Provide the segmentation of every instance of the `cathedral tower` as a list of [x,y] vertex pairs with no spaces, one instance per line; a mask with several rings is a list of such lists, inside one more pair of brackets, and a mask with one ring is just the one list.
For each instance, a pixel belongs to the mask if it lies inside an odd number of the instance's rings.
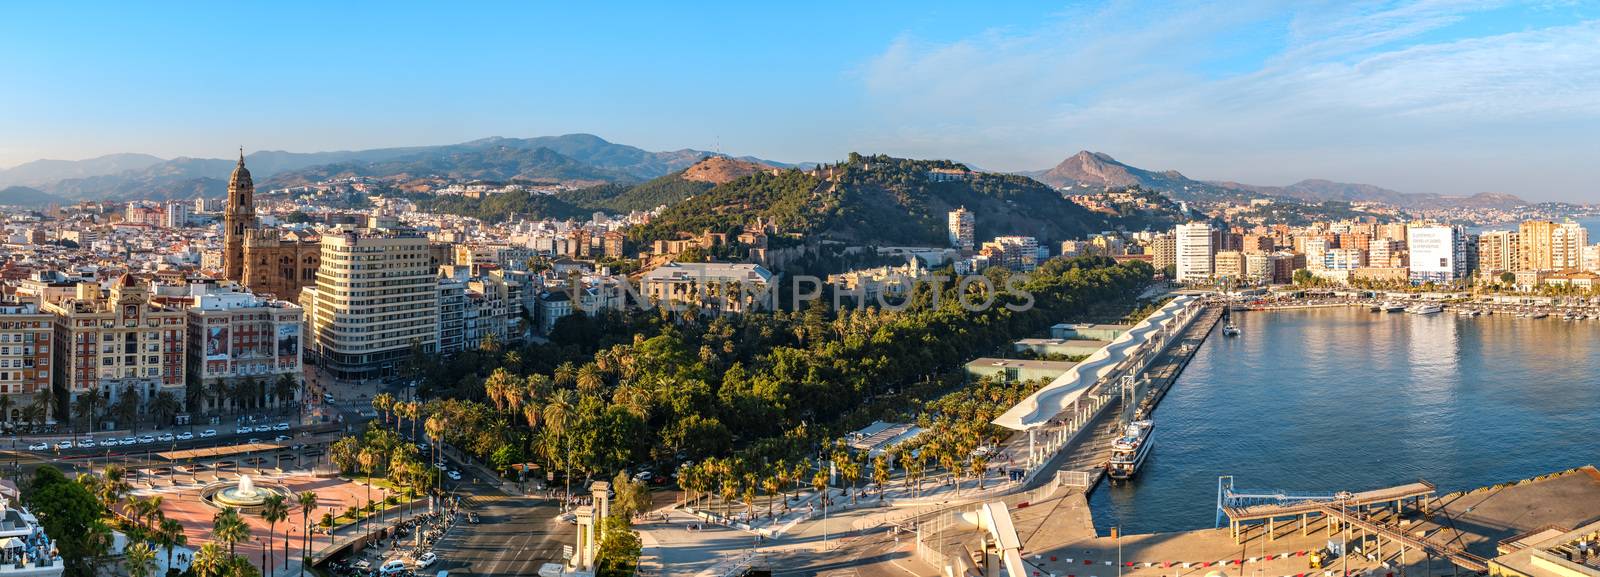
[[242,146],[238,163],[229,180],[227,201],[224,217],[224,229],[223,258],[225,278],[241,282],[244,277],[245,257],[246,232],[255,230],[258,226],[258,220],[254,208],[253,199],[254,187],[250,172],[245,166]]

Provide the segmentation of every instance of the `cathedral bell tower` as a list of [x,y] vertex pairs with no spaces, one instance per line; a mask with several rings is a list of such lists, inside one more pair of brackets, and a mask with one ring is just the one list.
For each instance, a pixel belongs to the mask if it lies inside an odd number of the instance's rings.
[[230,176],[228,187],[228,195],[224,218],[224,241],[223,250],[224,276],[228,279],[242,282],[244,274],[245,245],[247,233],[258,228],[258,220],[254,210],[253,199],[254,187],[251,175],[245,165],[242,146],[237,166]]

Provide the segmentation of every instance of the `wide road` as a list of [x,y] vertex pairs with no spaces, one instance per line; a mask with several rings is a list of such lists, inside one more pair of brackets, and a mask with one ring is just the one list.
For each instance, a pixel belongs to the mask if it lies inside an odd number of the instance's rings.
[[576,526],[553,519],[559,512],[558,506],[550,500],[508,495],[488,485],[468,481],[456,487],[456,492],[462,496],[463,507],[478,514],[479,524],[466,523],[465,515],[450,532],[436,544],[434,549],[441,561],[428,571],[448,570],[451,576],[534,576],[544,562],[561,562],[562,545],[576,543]]

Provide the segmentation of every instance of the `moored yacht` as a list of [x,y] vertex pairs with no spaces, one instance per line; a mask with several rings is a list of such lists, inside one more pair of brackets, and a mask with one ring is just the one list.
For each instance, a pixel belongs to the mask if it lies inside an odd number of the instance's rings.
[[1425,303],[1415,305],[1404,310],[1408,313],[1413,314],[1423,315],[1439,313],[1443,311],[1443,306],[1435,303]]
[[1153,421],[1147,420],[1132,421],[1125,426],[1123,434],[1113,442],[1111,455],[1106,467],[1107,474],[1111,479],[1122,480],[1133,478],[1148,456],[1153,444]]

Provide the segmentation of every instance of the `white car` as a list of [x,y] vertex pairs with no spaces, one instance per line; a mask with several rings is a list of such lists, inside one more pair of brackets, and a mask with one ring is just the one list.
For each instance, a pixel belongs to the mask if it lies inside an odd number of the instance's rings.
[[277,431],[286,431],[290,429],[290,425],[286,422],[281,422],[272,426],[272,430]]
[[143,435],[138,438],[138,442],[141,444],[148,444],[153,443],[157,440],[154,436],[148,435]]
[[119,445],[126,446],[134,445],[138,443],[138,440],[134,437],[123,437],[118,443]]
[[160,442],[169,442],[174,441],[176,437],[170,433],[162,433],[156,437],[156,440]]
[[28,450],[33,451],[40,451],[49,450],[50,447],[47,443],[41,442],[37,443],[33,443],[28,446]]
[[407,570],[406,564],[403,560],[397,559],[391,559],[379,567],[379,575],[388,576],[401,574]]
[[73,443],[70,441],[65,440],[58,442],[55,446],[56,449],[61,450],[69,449],[73,448]]
[[426,552],[416,558],[414,562],[414,567],[418,569],[429,567],[437,561],[437,555],[430,551],[431,552]]
[[211,429],[207,429],[200,434],[200,438],[209,438],[217,436],[217,432]]
[[241,426],[236,428],[235,434],[238,435],[249,434],[254,432],[253,428],[246,426]]
[[185,431],[178,434],[175,437],[176,440],[190,440],[194,438],[194,434],[190,432]]
[[[93,448],[97,446],[97,443],[92,439],[85,439],[78,442],[77,445],[78,448]],[[114,441],[110,441],[109,443],[114,443]]]
[[292,440],[292,437],[285,435],[278,435],[273,439],[275,443],[276,442],[283,442],[287,441]]
[[446,474],[450,479],[459,481],[463,478],[460,472],[456,470],[449,470]]
[[254,427],[254,432],[269,432],[273,430],[273,426],[271,425],[264,424]]

